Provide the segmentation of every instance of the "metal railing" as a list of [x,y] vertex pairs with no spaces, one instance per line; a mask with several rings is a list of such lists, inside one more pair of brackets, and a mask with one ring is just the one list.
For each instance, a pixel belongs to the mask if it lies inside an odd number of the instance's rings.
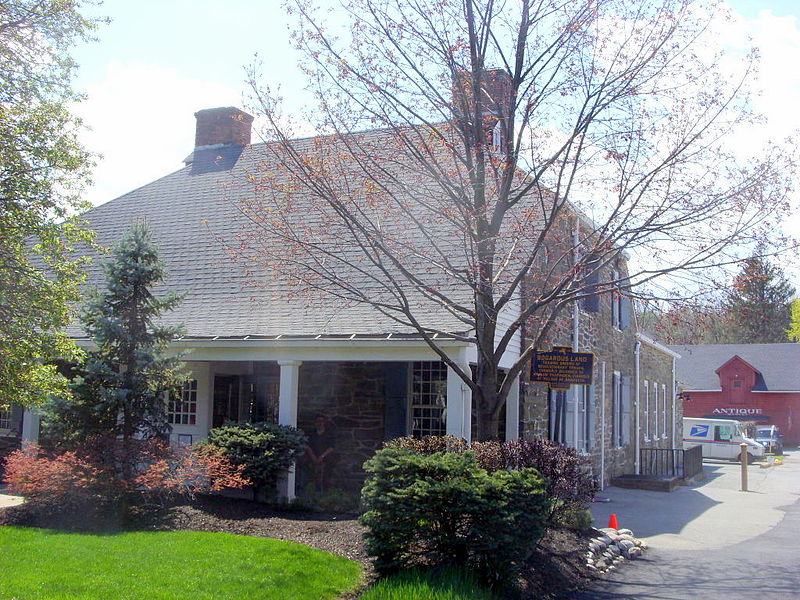
[[698,446],[687,450],[681,449],[640,448],[640,471],[641,475],[661,478],[672,477],[689,478],[701,472],[702,468],[702,448]]

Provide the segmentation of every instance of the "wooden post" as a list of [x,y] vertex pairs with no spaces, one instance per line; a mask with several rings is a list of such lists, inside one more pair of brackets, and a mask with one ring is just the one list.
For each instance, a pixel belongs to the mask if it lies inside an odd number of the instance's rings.
[[748,492],[748,476],[747,472],[748,462],[748,455],[747,451],[748,445],[743,442],[740,445],[741,479],[741,491]]

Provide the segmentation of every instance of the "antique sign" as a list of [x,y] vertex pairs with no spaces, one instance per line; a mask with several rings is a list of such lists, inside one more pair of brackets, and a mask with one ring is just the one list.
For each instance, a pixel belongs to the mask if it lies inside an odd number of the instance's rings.
[[561,390],[568,390],[571,384],[588,385],[592,383],[593,353],[582,353],[572,352],[572,348],[568,346],[555,346],[551,351],[535,353],[531,361],[531,382],[548,383],[552,389]]

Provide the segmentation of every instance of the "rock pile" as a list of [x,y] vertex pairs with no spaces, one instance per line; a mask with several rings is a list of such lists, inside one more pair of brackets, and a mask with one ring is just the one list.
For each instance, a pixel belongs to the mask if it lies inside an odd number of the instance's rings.
[[590,540],[587,556],[587,565],[590,570],[602,573],[612,570],[620,564],[625,559],[632,560],[641,556],[647,548],[646,543],[634,537],[632,531],[628,529],[603,528],[595,530],[597,535]]

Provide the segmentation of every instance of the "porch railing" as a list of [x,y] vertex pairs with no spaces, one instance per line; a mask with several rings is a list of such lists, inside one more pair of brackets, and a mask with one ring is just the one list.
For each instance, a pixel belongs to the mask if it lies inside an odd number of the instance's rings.
[[679,449],[640,448],[640,471],[642,475],[661,478],[670,477],[690,478],[702,471],[702,449],[700,445],[686,450]]

